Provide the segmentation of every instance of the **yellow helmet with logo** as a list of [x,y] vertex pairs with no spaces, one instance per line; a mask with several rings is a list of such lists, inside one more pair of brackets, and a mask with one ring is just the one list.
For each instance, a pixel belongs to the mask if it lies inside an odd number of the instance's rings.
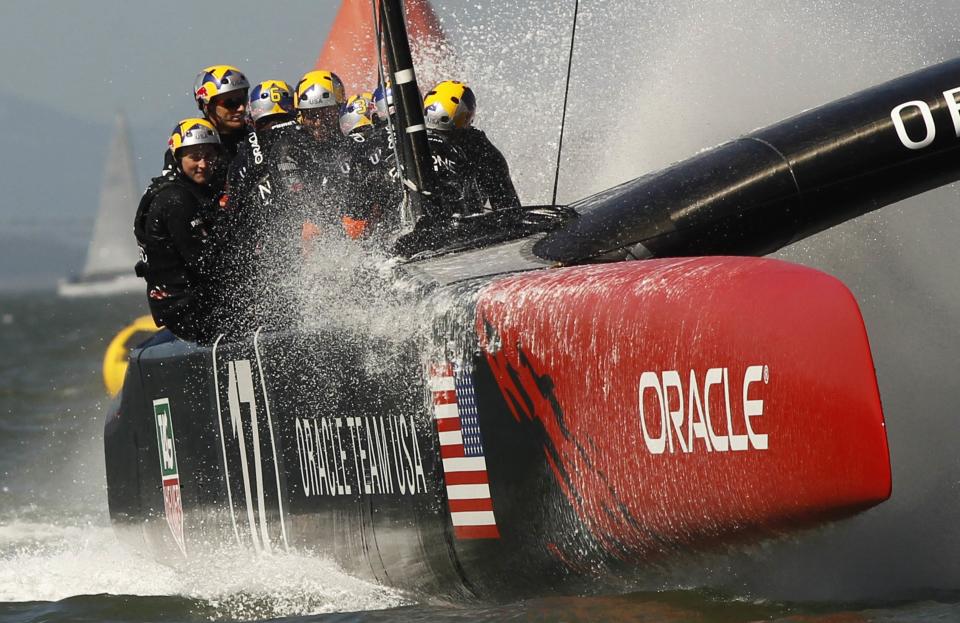
[[254,85],[250,92],[249,101],[247,111],[251,119],[255,122],[267,116],[279,114],[294,114],[294,101],[290,87],[285,81],[277,80],[269,80]]
[[343,105],[346,100],[343,83],[335,73],[328,71],[319,70],[306,73],[299,81],[296,88],[296,109],[309,109]]
[[375,110],[372,93],[366,92],[350,97],[340,111],[340,125],[342,133],[346,135],[359,128],[373,125],[372,116]]
[[247,89],[251,86],[245,75],[237,68],[227,65],[215,65],[204,68],[198,75],[194,85],[194,95],[200,110],[204,112],[213,97],[238,90]]
[[466,85],[459,81],[448,80],[441,82],[428,92],[424,99],[424,116],[427,127],[439,130],[449,130],[467,128],[472,122],[476,108],[476,101],[472,90]]
[[194,145],[204,144],[221,145],[219,136],[213,125],[205,119],[197,118],[189,118],[181,121],[175,126],[168,141],[168,146],[175,157],[178,149]]

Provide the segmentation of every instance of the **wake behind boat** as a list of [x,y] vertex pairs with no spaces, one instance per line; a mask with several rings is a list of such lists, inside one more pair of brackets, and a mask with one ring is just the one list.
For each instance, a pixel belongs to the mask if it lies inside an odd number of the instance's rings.
[[58,294],[63,297],[107,296],[143,291],[143,283],[134,273],[134,266],[140,256],[132,233],[132,212],[138,196],[137,186],[127,124],[124,115],[117,113],[113,137],[107,154],[100,194],[100,201],[83,268],[79,275],[58,282]]

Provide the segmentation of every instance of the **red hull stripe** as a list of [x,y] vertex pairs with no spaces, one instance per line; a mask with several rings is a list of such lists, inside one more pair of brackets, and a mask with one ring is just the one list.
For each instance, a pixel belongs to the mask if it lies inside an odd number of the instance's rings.
[[474,471],[472,472],[449,472],[445,474],[445,481],[446,485],[476,484],[489,484],[487,472],[483,471]]
[[456,398],[455,391],[451,390],[452,391],[441,391],[433,393],[433,402],[435,405],[452,404],[456,402]]
[[489,511],[493,511],[492,500],[488,498],[486,499],[473,499],[459,500],[453,499],[449,500],[450,511],[454,512]]
[[437,429],[438,433],[457,431],[461,430],[461,423],[459,418],[446,418],[444,419],[440,419],[436,421]]
[[499,530],[496,525],[487,525],[485,526],[455,526],[454,529],[456,538],[461,539],[496,539],[500,538]]
[[430,367],[430,374],[432,378],[439,377],[453,377],[453,373],[452,364],[447,363],[445,364],[434,365]]
[[464,448],[462,444],[456,444],[458,445],[441,446],[441,458],[455,458],[464,457]]

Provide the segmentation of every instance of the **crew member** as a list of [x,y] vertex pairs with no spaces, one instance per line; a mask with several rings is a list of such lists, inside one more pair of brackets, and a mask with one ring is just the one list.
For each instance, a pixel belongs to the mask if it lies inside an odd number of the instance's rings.
[[390,118],[395,116],[395,107],[393,101],[392,88],[388,80],[386,86],[380,83],[373,93],[374,108],[373,121],[375,126],[379,127],[383,125],[387,125]]
[[374,124],[377,114],[372,92],[351,96],[340,110],[340,131],[352,140],[355,155],[352,161],[350,174],[355,197],[346,209],[343,218],[345,232],[352,238],[366,238],[394,231],[399,223],[399,209],[402,199],[399,183],[393,178],[387,164],[395,162],[388,129]]
[[319,185],[315,194],[317,202],[315,211],[304,225],[304,239],[314,238],[320,231],[336,227],[338,222],[347,235],[354,238],[364,235],[369,216],[368,207],[361,198],[362,193],[355,188],[355,165],[361,156],[354,139],[345,137],[340,127],[340,107],[346,103],[344,88],[341,80],[335,73],[325,70],[314,70],[303,75],[296,87],[295,102],[301,124],[307,129],[312,137],[312,160]]
[[391,86],[379,85],[373,94],[376,113],[374,117],[375,131],[369,137],[365,135],[364,157],[362,161],[367,168],[372,168],[372,174],[363,176],[368,182],[364,185],[367,195],[374,198],[367,203],[382,206],[383,229],[391,236],[415,228],[419,231],[429,231],[425,236],[440,244],[451,218],[466,216],[480,211],[482,204],[475,168],[462,150],[444,132],[430,131],[426,135],[432,159],[435,186],[427,193],[420,196],[420,213],[414,215],[413,207],[403,195],[403,166],[398,166],[397,157],[402,149],[395,140],[398,124]]
[[428,92],[424,99],[424,117],[428,129],[442,135],[463,152],[473,168],[480,193],[479,204],[475,209],[483,209],[487,204],[492,210],[519,207],[520,202],[511,178],[508,164],[501,152],[489,141],[484,132],[472,126],[476,108],[476,101],[473,91],[462,82],[449,80],[441,82]]
[[[237,154],[239,147],[247,138],[249,131],[246,124],[246,108],[249,83],[245,75],[237,68],[227,65],[215,65],[204,68],[197,76],[193,88],[195,101],[201,113],[214,127],[220,136],[223,149],[223,156],[220,160],[217,172],[225,177],[227,168],[232,160]],[[165,154],[164,171],[172,171],[177,167],[169,151]]]
[[149,308],[157,325],[164,326],[180,338],[192,341],[208,341],[214,334],[209,322],[209,308],[205,290],[212,259],[207,224],[220,189],[215,183],[214,171],[222,149],[219,136],[212,124],[205,119],[189,118],[177,124],[167,142],[176,168],[171,174],[158,178],[141,200],[135,217],[134,230],[141,253],[141,260],[137,266],[137,274],[146,279]]
[[292,271],[293,250],[297,246],[308,198],[309,166],[309,136],[296,121],[292,90],[284,81],[269,80],[254,85],[250,90],[246,109],[253,128],[230,166],[226,194],[217,234],[217,247],[223,249],[217,271],[220,285],[216,317],[225,334],[236,334],[252,330],[261,325],[276,327],[286,322],[283,288],[279,285]]

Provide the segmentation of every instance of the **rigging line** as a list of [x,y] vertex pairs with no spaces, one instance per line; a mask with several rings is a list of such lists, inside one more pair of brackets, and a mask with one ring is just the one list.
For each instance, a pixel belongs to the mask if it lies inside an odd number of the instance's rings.
[[558,143],[557,156],[555,175],[551,205],[555,207],[556,203],[558,188],[563,140],[568,99],[574,48],[579,4],[579,0],[575,0],[575,6],[574,10],[567,71],[560,130]]
[[371,0],[372,22],[374,31],[377,54],[378,84],[382,85],[385,84],[384,79],[381,32],[378,13],[378,0]]

